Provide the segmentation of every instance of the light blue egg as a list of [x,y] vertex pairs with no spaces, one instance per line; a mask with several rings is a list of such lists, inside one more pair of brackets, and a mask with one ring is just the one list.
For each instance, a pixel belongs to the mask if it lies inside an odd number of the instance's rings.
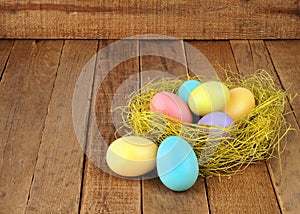
[[188,80],[186,81],[182,84],[178,90],[178,96],[182,99],[187,103],[188,103],[188,100],[189,96],[193,89],[194,89],[198,86],[202,84],[200,81],[194,80]]
[[156,162],[158,175],[163,184],[170,189],[176,191],[184,191],[188,189],[193,186],[196,181],[198,176],[199,168],[198,161],[195,153],[189,143],[183,139],[179,137],[175,136],[170,136],[165,139],[160,145],[158,149]]

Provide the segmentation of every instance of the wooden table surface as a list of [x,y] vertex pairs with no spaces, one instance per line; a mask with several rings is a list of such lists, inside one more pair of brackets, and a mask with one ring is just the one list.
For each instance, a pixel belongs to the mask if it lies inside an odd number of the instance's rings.
[[[169,191],[158,179],[144,180],[126,180],[109,175],[98,168],[86,157],[76,138],[72,122],[72,100],[75,84],[84,66],[97,51],[115,41],[107,40],[0,40],[0,177],[0,213],[6,214],[19,213],[222,213],[300,213],[300,136],[294,131],[289,133],[285,150],[281,155],[281,160],[275,159],[249,166],[243,173],[229,177],[200,178],[190,190],[180,193]],[[202,52],[209,60],[216,70],[221,80],[225,78],[222,68],[227,68],[244,75],[252,73],[256,70],[262,68],[270,72],[275,81],[291,93],[300,93],[300,40],[267,41],[261,40],[232,40],[228,41],[186,41]],[[146,70],[161,70],[176,75],[185,74],[185,67],[170,59],[157,56],[144,56],[127,60],[114,68],[105,79],[98,92],[97,105],[99,120],[99,129],[103,130],[105,143],[110,143],[115,139],[110,110],[112,97],[120,84],[130,76]],[[128,41],[129,48],[124,48],[117,57],[108,51],[107,58],[122,57],[128,50],[146,54],[149,47],[161,53],[175,54],[188,62],[193,57],[185,53],[185,47],[181,41],[148,41]],[[287,106],[287,111],[294,110],[285,117],[295,130],[299,132],[300,112],[300,97],[296,97],[294,101]],[[85,138],[88,144],[92,142],[93,137],[88,128]],[[97,57],[94,61],[95,70],[100,67],[102,59]],[[93,88],[92,78],[89,86]]]

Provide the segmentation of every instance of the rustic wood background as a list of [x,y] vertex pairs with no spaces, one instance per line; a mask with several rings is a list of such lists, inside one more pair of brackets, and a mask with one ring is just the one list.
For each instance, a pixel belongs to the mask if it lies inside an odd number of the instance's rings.
[[0,38],[96,38],[117,39],[139,34],[161,34],[184,39],[289,39],[300,38],[300,0],[201,0],[178,0],[168,1],[160,0],[138,1],[133,0],[123,1],[99,0],[29,0],[14,0],[8,1],[0,0]]
[[[300,115],[300,96],[287,106],[286,112],[295,111],[285,117],[296,131],[288,133],[286,149],[281,155],[281,160],[274,159],[249,166],[243,173],[228,177],[199,178],[196,184],[188,191],[181,193],[176,193],[167,189],[158,179],[138,181],[127,180],[112,176],[99,169],[84,154],[76,139],[72,121],[72,97],[77,79],[87,61],[102,48],[114,42],[113,40],[0,40],[0,213],[8,214],[33,213],[147,213],[207,213],[211,214],[252,213],[278,214],[283,213],[298,214],[300,209],[300,161],[300,137],[299,133]],[[216,69],[220,79],[225,79],[222,68],[231,67],[233,72],[244,75],[253,73],[257,69],[263,68],[268,70],[278,85],[292,93],[300,93],[300,40],[279,41],[257,40],[231,40],[229,41],[191,41],[190,43],[205,55]],[[101,119],[98,126],[103,130],[105,142],[109,143],[114,140],[114,128],[109,112],[113,95],[121,83],[131,75],[139,73],[142,81],[143,77],[142,71],[156,69],[176,75],[184,74],[186,69],[167,58],[155,56],[145,56],[125,61],[113,69],[98,90],[99,99],[97,105]],[[193,56],[185,53],[185,47],[181,41],[140,41],[128,40],[128,46],[119,52],[119,57],[125,56],[127,51],[145,52],[146,43],[159,52],[179,53],[188,63]],[[88,148],[94,141],[90,126],[85,135]],[[102,60],[98,55],[91,69],[100,69]],[[116,56],[109,52],[107,58],[112,58]],[[89,79],[88,86],[93,87],[93,81]],[[140,82],[136,82],[132,87],[140,86]]]

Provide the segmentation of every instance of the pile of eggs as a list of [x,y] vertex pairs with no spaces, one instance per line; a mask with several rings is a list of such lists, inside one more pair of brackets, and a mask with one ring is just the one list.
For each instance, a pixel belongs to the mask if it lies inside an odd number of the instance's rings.
[[[170,189],[176,191],[184,191],[193,186],[197,179],[199,170],[198,160],[192,146],[185,140],[178,136],[170,136],[164,139],[158,147],[155,143],[148,139],[138,136],[125,136],[114,141],[109,147],[107,151],[106,158],[107,163],[111,170],[121,176],[130,177],[140,176],[150,172],[156,169],[158,176],[164,185]],[[187,123],[191,123],[195,122],[200,125],[215,126],[227,128],[236,121],[248,114],[255,106],[255,100],[251,91],[242,87],[234,88],[230,90],[222,83],[217,81],[201,82],[197,80],[186,80],[180,87],[177,94],[166,92],[159,92],[152,97],[150,104],[150,110]],[[192,121],[196,114],[200,119],[197,121]]]

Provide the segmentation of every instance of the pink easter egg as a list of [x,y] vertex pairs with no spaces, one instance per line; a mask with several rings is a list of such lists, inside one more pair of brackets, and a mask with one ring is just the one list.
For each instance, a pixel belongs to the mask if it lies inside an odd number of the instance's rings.
[[192,123],[192,114],[188,106],[180,97],[175,94],[168,92],[160,92],[156,94],[155,94],[152,99],[150,103],[150,110],[154,112],[158,112],[162,114],[166,115],[184,122]]

